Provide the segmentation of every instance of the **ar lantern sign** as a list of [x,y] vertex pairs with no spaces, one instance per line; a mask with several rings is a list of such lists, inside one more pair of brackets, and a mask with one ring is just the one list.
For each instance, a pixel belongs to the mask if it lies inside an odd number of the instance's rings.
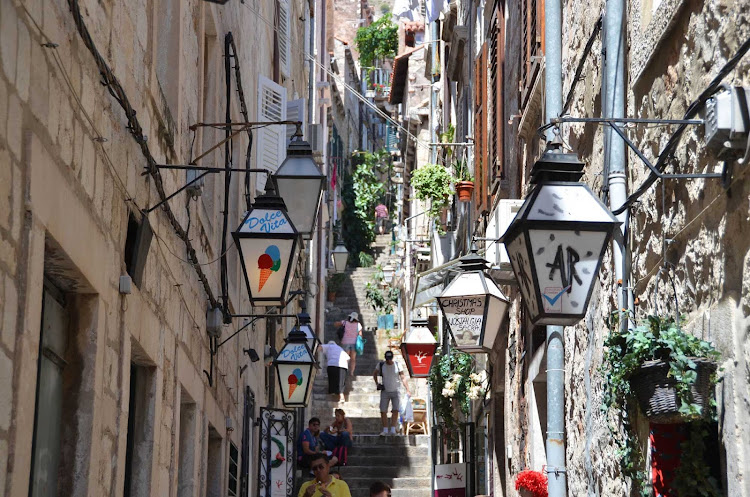
[[548,149],[532,171],[532,179],[536,185],[502,238],[506,248],[531,320],[536,325],[572,325],[579,321],[585,314],[606,247],[619,222],[599,199],[594,195],[586,184],[569,180],[581,178],[583,164],[578,161],[575,155]]

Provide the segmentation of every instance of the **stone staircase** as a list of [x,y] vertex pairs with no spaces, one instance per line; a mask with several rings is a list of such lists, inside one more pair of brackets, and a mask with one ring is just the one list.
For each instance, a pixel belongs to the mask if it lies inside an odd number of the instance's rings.
[[[376,267],[350,269],[335,301],[326,310],[324,342],[335,339],[335,322],[344,319],[352,311],[358,312],[364,329],[363,336],[367,340],[363,354],[357,358],[356,370],[347,383],[346,402],[340,404],[327,394],[327,376],[325,366],[318,375],[313,386],[313,396],[308,410],[311,416],[319,417],[324,428],[333,418],[334,408],[341,407],[352,421],[354,430],[353,447],[349,452],[348,465],[340,468],[342,476],[349,486],[353,497],[367,496],[371,483],[382,480],[393,488],[392,497],[426,497],[430,495],[431,464],[429,435],[417,435],[380,437],[379,392],[375,389],[372,373],[383,356],[387,341],[384,336],[376,336],[377,317],[374,311],[365,304],[365,283],[372,280]],[[375,265],[383,264],[388,255],[390,235],[377,236],[374,247],[376,255]],[[416,391],[413,379],[409,381],[412,392]]]

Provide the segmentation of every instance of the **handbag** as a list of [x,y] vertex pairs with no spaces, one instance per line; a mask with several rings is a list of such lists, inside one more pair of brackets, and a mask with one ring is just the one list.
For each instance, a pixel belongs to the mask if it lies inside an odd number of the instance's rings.
[[345,333],[345,327],[346,326],[342,325],[337,329],[337,335],[339,342],[342,340]]
[[362,355],[364,350],[364,346],[366,342],[366,340],[360,335],[358,335],[356,341],[355,348],[357,355]]

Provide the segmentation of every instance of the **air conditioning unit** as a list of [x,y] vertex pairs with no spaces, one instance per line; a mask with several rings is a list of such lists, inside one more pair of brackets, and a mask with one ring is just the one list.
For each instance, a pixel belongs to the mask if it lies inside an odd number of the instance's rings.
[[[517,199],[502,199],[498,204],[490,216],[486,232],[486,238],[494,240],[500,238],[505,232],[514,219],[524,202],[523,200]],[[502,271],[512,271],[508,254],[503,243],[489,240],[485,242],[486,251],[485,257],[492,265],[494,269],[498,269]]]
[[314,153],[323,153],[325,146],[325,135],[326,129],[324,129],[322,124],[308,124],[308,140]]

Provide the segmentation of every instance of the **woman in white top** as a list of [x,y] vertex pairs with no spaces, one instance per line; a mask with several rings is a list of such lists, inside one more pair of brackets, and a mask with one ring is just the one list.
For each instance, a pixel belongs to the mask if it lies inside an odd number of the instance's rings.
[[342,323],[344,327],[344,334],[341,340],[342,346],[348,353],[350,358],[349,367],[353,375],[355,374],[356,360],[356,348],[355,348],[357,337],[362,335],[362,326],[358,320],[358,312],[351,312],[347,320]]
[[327,365],[328,383],[329,387],[328,392],[331,395],[335,395],[340,402],[344,402],[344,387],[347,377],[350,357],[333,339],[326,344],[321,345],[327,359]]

